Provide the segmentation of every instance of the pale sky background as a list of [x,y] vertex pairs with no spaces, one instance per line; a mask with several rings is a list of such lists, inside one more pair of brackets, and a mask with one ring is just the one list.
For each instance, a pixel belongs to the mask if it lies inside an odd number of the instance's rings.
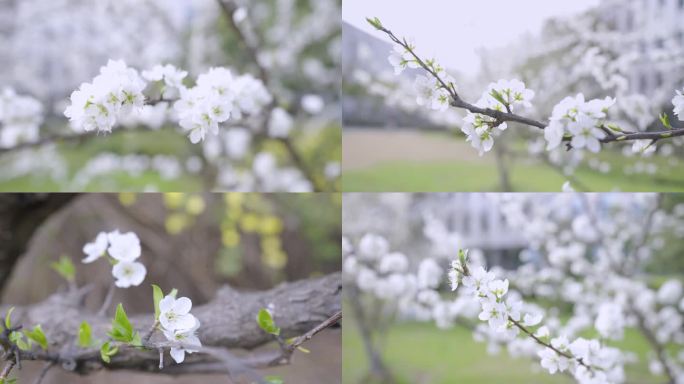
[[404,36],[413,40],[422,55],[436,58],[443,66],[461,71],[465,74],[472,75],[477,73],[480,63],[476,50],[481,47],[492,48],[504,46],[517,40],[528,33],[538,33],[546,20],[553,17],[575,14],[599,4],[601,0],[581,0],[563,1],[541,0],[363,0],[343,0],[342,16],[345,21],[370,33],[374,36],[385,39],[385,35],[373,29],[366,21],[365,17],[378,17],[386,27],[400,37]]

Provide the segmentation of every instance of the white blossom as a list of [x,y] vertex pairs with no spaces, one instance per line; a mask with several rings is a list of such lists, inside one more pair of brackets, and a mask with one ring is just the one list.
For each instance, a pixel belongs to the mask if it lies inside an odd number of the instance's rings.
[[409,68],[418,68],[419,66],[413,57],[404,47],[398,46],[394,46],[393,50],[388,58],[389,62],[392,66],[396,75],[398,75],[402,73],[404,69]]
[[174,65],[166,64],[168,65],[156,65],[151,69],[142,72],[142,77],[149,81],[164,81],[164,88],[162,94],[162,98],[170,98],[177,97],[179,94],[181,89],[184,89],[183,80],[189,72],[177,69]]
[[358,253],[359,257],[363,258],[372,259],[377,259],[385,255],[389,252],[389,244],[385,238],[381,236],[373,234],[365,234],[361,239],[359,243],[358,249]]
[[424,288],[434,288],[438,287],[442,278],[443,271],[441,267],[439,266],[435,260],[431,258],[427,258],[422,261],[419,265],[417,274],[418,282],[419,287]]
[[70,99],[71,103],[66,109],[64,113],[69,119],[74,128],[89,131],[96,130],[106,132],[110,132],[116,123],[118,117],[122,114],[127,114],[138,111],[143,107],[145,97],[142,92],[146,86],[146,82],[141,78],[135,69],[127,67],[124,61],[109,60],[106,66],[102,67],[99,75],[94,78],[92,83],[84,83],[75,91],[71,95]]
[[473,269],[470,275],[463,277],[462,282],[463,285],[471,295],[476,293],[482,296],[486,296],[489,292],[488,290],[490,282],[494,280],[495,275],[491,272],[487,272],[482,266],[480,266]]
[[506,110],[507,107],[513,112],[517,106],[522,106],[528,108],[532,106],[531,102],[534,98],[535,92],[526,88],[524,83],[517,79],[507,80],[503,79],[491,84],[488,87],[487,93],[484,97],[490,98],[490,105],[504,102],[503,109],[493,108],[499,110]]
[[87,256],[81,261],[84,263],[91,263],[104,256],[107,251],[109,245],[108,236],[106,232],[100,232],[94,241],[83,246],[83,251]]
[[108,237],[109,245],[108,252],[111,257],[122,262],[130,262],[135,260],[141,256],[141,248],[140,241],[137,235],[133,232],[121,233],[119,231],[109,232]]
[[39,101],[31,97],[17,95],[13,88],[4,88],[0,94],[0,147],[12,147],[22,142],[33,142],[39,139],[40,127],[43,121],[43,108]]
[[672,305],[677,303],[682,296],[683,291],[683,287],[681,281],[677,280],[667,280],[659,289],[657,293],[657,298],[660,303],[668,305]]
[[564,372],[569,366],[569,360],[565,357],[558,354],[550,348],[546,348],[538,353],[541,360],[541,366],[545,369],[551,374],[555,374],[557,372]]
[[592,152],[597,153],[601,150],[600,140],[606,138],[606,133],[601,129],[596,126],[597,121],[588,115],[584,114],[579,114],[574,121],[571,121],[568,125],[568,130],[573,136],[571,142],[572,147],[579,150],[585,148],[589,149]]
[[269,122],[269,128],[268,132],[271,137],[283,138],[288,136],[291,129],[294,123],[292,117],[283,109],[278,107],[273,110],[270,117]]
[[414,84],[414,88],[417,94],[417,101],[418,105],[426,107],[430,109],[443,111],[449,107],[449,94],[441,86],[441,85],[435,78],[424,75],[420,75],[416,77]]
[[602,337],[615,340],[619,340],[623,338],[625,324],[623,312],[621,306],[615,303],[603,303],[599,308],[597,317],[594,324],[596,329]]
[[169,331],[184,330],[188,330],[192,328],[196,325],[196,319],[190,312],[192,305],[192,301],[186,297],[182,297],[176,300],[172,295],[167,295],[160,301],[159,306],[160,313],[159,318],[160,323],[165,330]]
[[678,90],[677,89],[676,94],[672,100],[672,103],[674,107],[674,114],[678,117],[680,121],[684,121],[684,93]]
[[112,275],[116,278],[115,285],[121,288],[128,288],[132,286],[138,286],[143,282],[147,272],[145,266],[139,262],[129,261],[119,261],[112,267]]
[[[184,361],[186,353],[192,353],[197,352],[202,345],[196,334],[196,332],[200,326],[200,321],[194,317],[192,317],[194,324],[190,327],[186,329],[177,329],[173,330],[169,329],[163,329],[163,333],[167,340],[181,344],[181,346],[175,346],[170,348],[170,354],[176,363],[180,364]],[[193,347],[197,347],[199,349],[194,349]]]
[[406,271],[408,267],[408,260],[406,256],[402,253],[394,252],[395,253],[390,253],[385,256],[381,258],[378,264],[377,270],[381,273],[387,274],[388,273],[401,273]]

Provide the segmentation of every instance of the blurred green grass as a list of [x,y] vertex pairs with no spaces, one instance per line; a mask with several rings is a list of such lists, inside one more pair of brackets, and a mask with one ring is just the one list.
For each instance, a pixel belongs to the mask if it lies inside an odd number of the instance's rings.
[[[486,350],[486,344],[477,342],[473,339],[472,332],[462,327],[457,326],[450,330],[440,330],[432,323],[400,323],[390,326],[385,340],[383,356],[386,363],[400,384],[428,383],[433,384],[493,384],[572,383],[573,381],[562,375],[550,375],[541,371],[541,367],[538,363],[526,358],[515,359],[509,356],[507,351],[503,350],[497,355],[489,355]],[[346,319],[343,329],[343,384],[359,384],[368,370],[368,366],[364,348],[350,311],[344,310]],[[626,373],[630,383],[653,384],[666,382],[665,377],[655,377],[649,373],[647,358],[650,349],[645,339],[635,329],[627,329],[623,341],[609,343],[634,353],[639,357],[638,363],[626,366]],[[591,334],[584,334],[585,337],[596,337]]]
[[[91,137],[81,142],[57,142],[57,151],[61,154],[67,169],[67,180],[72,181],[74,177],[89,161],[102,154],[109,153],[123,156],[128,154],[153,156],[162,155],[176,158],[183,168],[187,159],[201,150],[200,146],[191,144],[185,136],[170,125],[159,130],[131,130],[116,129],[110,134]],[[165,179],[156,170],[147,170],[135,175],[119,170],[93,177],[85,187],[78,186],[70,188],[83,192],[142,191],[152,188],[159,191],[190,192],[199,192],[211,187],[204,185],[201,175],[193,174],[183,171],[177,178]],[[333,124],[321,130],[296,130],[293,135],[294,143],[307,163],[315,165],[320,174],[327,161],[340,161],[340,127]],[[0,192],[43,192],[70,191],[65,184],[47,177],[44,173],[36,172],[31,174],[0,181]],[[287,161],[287,155],[277,142],[265,142],[257,149],[270,151]],[[0,156],[0,174],[4,166],[11,166],[12,159],[7,156]],[[339,190],[339,184],[333,186]]]
[[[384,191],[407,192],[411,191],[430,192],[459,191],[465,192],[486,191],[500,191],[497,169],[492,165],[469,162],[443,162],[425,163],[391,162],[355,171],[345,171],[342,176],[343,192],[375,192]],[[667,176],[626,175],[618,170],[604,174],[585,168],[580,168],[574,176],[592,191],[608,191],[619,190],[625,192],[684,192],[684,173],[671,171]],[[510,177],[513,190],[521,192],[559,192],[566,179],[553,169],[540,164],[517,164],[511,169]]]
[[[344,192],[379,192],[383,191],[404,192],[444,192],[449,191],[472,192],[494,192],[501,191],[498,172],[494,160],[494,154],[489,154],[482,161],[474,160],[450,161],[428,161],[422,162],[398,160],[385,161],[362,169],[343,170],[342,179],[342,187]],[[633,157],[629,158],[614,150],[605,150],[597,155],[589,155],[573,176],[591,192],[604,192],[617,190],[625,192],[684,192],[684,175],[677,166],[670,165],[665,158],[651,158],[646,161],[659,165],[656,174],[625,175],[623,168],[627,165],[631,165],[644,159]],[[509,164],[509,176],[513,191],[522,192],[559,192],[567,179],[556,170],[540,162],[524,158],[519,158]],[[463,140],[462,136],[441,132],[422,132],[420,137],[452,141],[464,150],[472,150]],[[610,164],[611,170],[604,174],[585,166],[590,157]],[[516,153],[526,153],[524,140],[518,139],[509,144]],[[388,138],[393,137],[389,132]]]

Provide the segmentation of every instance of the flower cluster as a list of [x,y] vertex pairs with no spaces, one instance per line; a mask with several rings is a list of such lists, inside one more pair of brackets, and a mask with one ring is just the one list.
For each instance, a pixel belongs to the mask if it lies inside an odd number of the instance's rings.
[[[226,68],[213,68],[198,77],[196,86],[188,89],[182,82],[188,73],[170,65],[157,65],[139,75],[136,69],[127,67],[124,61],[109,60],[108,64],[100,69],[100,74],[94,78],[92,83],[83,83],[70,97],[71,103],[66,109],[64,113],[75,128],[89,131],[110,132],[117,122],[135,121],[135,117],[140,115],[146,105],[144,91],[147,87],[149,81],[159,86],[159,92],[163,100],[178,99],[173,105],[181,128],[188,132],[191,143],[198,143],[206,137],[207,132],[218,134],[219,125],[231,119],[238,120],[243,117],[257,114],[272,102],[272,97],[261,80],[249,75],[235,76]],[[289,134],[290,122],[281,112],[277,112],[277,123],[273,129],[273,136],[280,137]]]
[[[475,105],[479,107],[502,112],[513,112],[518,106],[531,107],[531,101],[534,97],[534,91],[527,89],[524,83],[516,79],[511,80],[501,80],[488,86],[488,89],[482,96]],[[471,143],[474,148],[478,150],[481,156],[492,149],[494,143],[495,127],[499,131],[503,131],[507,129],[507,124],[504,122],[487,115],[469,112],[464,119],[464,123],[461,129],[467,137],[466,141]]]
[[567,97],[554,107],[550,122],[544,131],[544,136],[547,142],[547,150],[551,150],[559,146],[567,133],[572,136],[571,143],[572,147],[577,150],[587,149],[592,152],[596,153],[600,151],[600,140],[606,138],[606,132],[602,129],[608,109],[615,104],[615,99],[608,97],[604,99],[597,99],[586,101],[584,95],[580,93],[575,97]]
[[675,96],[672,100],[672,104],[674,105],[674,114],[678,117],[680,121],[684,121],[684,93],[681,91],[677,90]]
[[178,97],[181,90],[186,89],[183,83],[183,79],[188,75],[187,71],[180,70],[172,65],[169,64],[165,65],[155,65],[152,69],[143,71],[141,76],[145,79],[151,82],[163,82],[163,88],[161,92],[162,99],[168,99]]
[[[467,265],[467,250],[460,250],[458,259],[452,262],[452,267],[448,274],[452,290],[456,290],[461,283],[467,294],[476,297],[482,307],[478,318],[487,323],[491,331],[501,334],[504,339],[513,339],[521,333],[532,334],[528,328],[538,326],[544,317],[540,312],[525,312],[523,302],[506,296],[509,291],[509,281],[497,279],[494,273],[490,272],[479,266],[470,271]],[[550,339],[548,327],[540,326],[534,335],[536,341],[544,347],[538,354],[542,367],[552,374],[568,370],[579,383],[612,383],[625,381],[620,352],[614,348],[604,347],[596,340],[588,340],[580,337],[570,342],[566,336],[562,336]],[[602,323],[613,318],[612,314],[604,313]],[[605,308],[602,312],[609,312],[612,308]]]
[[92,83],[84,83],[70,95],[71,104],[67,107],[64,113],[69,119],[74,128],[87,131],[110,132],[121,116],[138,111],[143,107],[145,98],[143,92],[147,84],[140,76],[137,70],[128,67],[124,61],[109,60],[106,66],[102,67],[99,74],[94,78]]
[[200,326],[200,321],[193,315],[189,312],[192,308],[192,301],[186,297],[182,297],[177,299],[171,295],[166,295],[159,303],[159,311],[160,309],[159,321],[164,335],[168,340],[179,344],[170,348],[170,354],[175,361],[180,364],[184,361],[186,353],[193,353],[199,351],[193,347],[200,348],[202,345],[196,333]]
[[[343,262],[343,269],[346,277],[352,280],[361,291],[369,293],[378,298],[385,300],[395,300],[406,301],[417,295],[439,287],[443,270],[435,260],[428,258],[421,261],[415,273],[410,273],[408,259],[404,254],[396,252],[390,252],[389,245],[385,237],[370,233],[361,238],[355,251],[348,249]],[[348,244],[345,248],[351,248]]]
[[189,137],[192,143],[197,143],[205,139],[207,131],[217,136],[219,125],[230,119],[239,120],[245,115],[252,115],[259,112],[272,101],[272,97],[262,82],[250,75],[235,76],[225,67],[212,68],[206,73],[199,76],[195,87],[180,90],[181,98],[174,103],[174,108],[178,115],[180,127],[189,132]]
[[17,95],[15,91],[11,88],[4,88],[0,94],[0,123],[2,126],[0,129],[0,147],[11,147],[21,142],[29,142],[37,140],[39,136],[39,128],[43,120],[42,115],[42,106],[39,101],[31,97]]
[[133,232],[121,233],[117,230],[108,233],[100,232],[94,241],[86,244],[83,248],[83,252],[88,256],[81,261],[87,264],[93,262],[106,255],[110,257],[113,264],[112,274],[116,279],[115,283],[117,287],[124,288],[128,288],[132,286],[139,286],[143,281],[147,272],[145,266],[141,263],[136,261],[141,255],[141,248],[140,241],[137,235]]

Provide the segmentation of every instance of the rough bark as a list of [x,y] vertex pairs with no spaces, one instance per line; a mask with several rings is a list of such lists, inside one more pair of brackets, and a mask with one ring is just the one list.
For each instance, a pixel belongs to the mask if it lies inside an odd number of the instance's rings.
[[[329,319],[341,310],[341,278],[338,272],[321,278],[304,280],[283,284],[270,290],[258,292],[240,292],[227,286],[219,290],[215,298],[206,304],[195,307],[191,312],[202,322],[197,334],[205,347],[201,352],[191,355],[182,365],[171,365],[167,354],[165,369],[159,370],[159,352],[154,346],[163,346],[165,341],[158,331],[148,345],[150,349],[121,348],[109,364],[102,364],[97,348],[83,349],[75,346],[79,326],[82,321],[88,321],[92,328],[93,337],[102,341],[111,327],[111,318],[88,311],[81,305],[85,291],[55,294],[44,301],[30,306],[15,308],[12,316],[14,325],[30,327],[40,323],[50,343],[47,353],[37,350],[22,355],[24,359],[52,361],[71,371],[84,374],[100,369],[150,371],[171,374],[226,372],[232,369],[236,371],[242,367],[255,368],[279,365],[278,357],[281,351],[264,354],[241,354],[237,358],[228,349],[251,349],[274,340],[273,336],[265,333],[257,326],[256,317],[258,311],[272,303],[275,307],[275,321],[282,331],[282,337],[287,338],[302,335]],[[143,335],[153,326],[154,313],[129,316],[134,327]],[[4,314],[9,307],[0,307],[0,313]]]
[[17,261],[26,250],[29,242],[36,230],[53,214],[70,202],[77,195],[71,194],[0,194],[0,293],[6,284]]

